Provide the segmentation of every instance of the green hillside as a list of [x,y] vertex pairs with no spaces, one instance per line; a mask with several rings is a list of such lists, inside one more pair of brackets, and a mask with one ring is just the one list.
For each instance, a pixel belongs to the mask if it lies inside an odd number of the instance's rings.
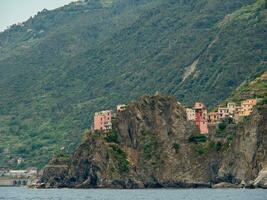
[[115,104],[127,102],[141,95],[158,91],[174,95],[185,104],[189,105],[198,100],[204,101],[207,105],[212,106],[229,96],[233,90],[246,80],[267,69],[267,52],[266,33],[267,29],[266,0],[197,0],[178,1],[174,0],[124,0],[104,1],[94,0],[76,3],[51,11],[43,11],[23,24],[14,26],[0,34],[0,167],[10,161],[10,165],[17,166],[12,160],[19,156],[25,159],[24,164],[42,166],[46,163],[53,153],[58,152],[60,148],[64,146],[66,151],[72,151],[79,141],[83,131],[90,126],[92,114],[97,110],[114,108]]
[[267,100],[267,71],[264,71],[266,72],[257,75],[252,81],[248,81],[244,83],[234,91],[229,100],[236,101],[238,102],[244,100],[251,98],[265,99],[266,102]]

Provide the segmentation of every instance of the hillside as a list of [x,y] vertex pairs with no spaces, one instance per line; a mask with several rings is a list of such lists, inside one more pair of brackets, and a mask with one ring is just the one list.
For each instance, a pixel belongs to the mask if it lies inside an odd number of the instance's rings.
[[0,34],[0,151],[2,156],[0,166],[9,161],[11,166],[16,166],[14,159],[23,156],[25,165],[33,165],[42,166],[63,146],[67,152],[73,151],[80,139],[83,131],[90,126],[92,113],[98,110],[113,108],[116,104],[130,101],[143,94],[159,92],[175,95],[182,102],[190,106],[195,100],[204,101],[207,105],[212,106],[229,96],[233,90],[246,80],[267,69],[267,44],[263,42],[266,37],[266,0],[229,0],[223,1],[217,0],[181,1],[167,0],[103,1],[93,0],[76,3],[51,11],[43,11],[23,24],[14,26]]
[[230,100],[237,101],[239,101],[251,98],[267,99],[267,71],[256,76],[254,80],[250,81],[248,81],[243,84],[235,90],[230,98]]

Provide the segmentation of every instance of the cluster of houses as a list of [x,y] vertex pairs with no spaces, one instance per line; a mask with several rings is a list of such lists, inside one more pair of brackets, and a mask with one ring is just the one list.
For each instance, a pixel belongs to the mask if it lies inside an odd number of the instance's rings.
[[196,125],[199,129],[201,134],[208,134],[209,130],[208,127],[211,126],[216,126],[218,122],[226,118],[230,118],[234,120],[232,121],[239,122],[244,117],[250,115],[253,110],[253,108],[257,103],[257,99],[246,99],[248,100],[241,101],[240,105],[237,104],[233,102],[228,102],[226,106],[225,107],[221,106],[220,106],[216,112],[209,112],[208,114],[208,111],[204,104],[200,102],[196,102],[193,108],[186,108],[187,118],[190,121],[194,121]]
[[[244,117],[250,115],[254,107],[257,103],[257,99],[248,99],[243,101],[239,105],[233,102],[228,102],[226,106],[220,106],[216,112],[209,112],[204,104],[200,102],[196,102],[192,108],[186,108],[187,120],[190,121],[194,121],[196,125],[199,129],[201,134],[209,134],[209,126],[216,126],[218,122],[224,119],[229,118],[233,119],[233,121],[238,122]],[[117,112],[115,113],[111,110],[107,110],[95,113],[93,123],[91,129],[95,131],[106,131],[112,129],[112,119],[117,113],[125,110],[127,106],[124,104],[120,105],[117,105]]]
[[[106,111],[96,112],[94,115],[94,119],[93,124],[91,129],[95,131],[102,131],[111,130],[112,128],[112,119],[115,115],[116,113],[113,112],[113,110],[104,110]],[[124,104],[120,105],[117,105],[117,113],[125,110],[127,106]]]

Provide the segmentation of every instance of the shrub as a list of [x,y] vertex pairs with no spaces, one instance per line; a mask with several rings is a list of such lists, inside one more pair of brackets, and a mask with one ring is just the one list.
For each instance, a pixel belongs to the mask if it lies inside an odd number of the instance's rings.
[[210,142],[209,145],[209,149],[212,150],[219,152],[222,148],[223,146],[221,142],[216,142],[218,143],[212,142]]
[[204,135],[191,135],[189,138],[189,142],[192,143],[203,143],[207,141],[207,137]]
[[112,142],[115,143],[119,143],[118,139],[118,135],[116,131],[112,130],[111,132],[107,133],[107,136],[105,138],[107,142],[112,143]]
[[120,172],[128,172],[129,170],[129,161],[127,159],[127,155],[119,146],[115,145],[111,145],[112,153],[115,158],[116,159],[118,163],[118,167]]
[[220,130],[222,131],[225,130],[227,126],[225,122],[222,122],[218,124],[219,131]]
[[175,149],[175,151],[177,154],[180,149],[180,144],[176,143],[173,144],[173,149]]
[[209,151],[209,149],[204,145],[202,144],[198,144],[193,147],[195,148],[193,148],[195,152],[199,155],[206,155]]

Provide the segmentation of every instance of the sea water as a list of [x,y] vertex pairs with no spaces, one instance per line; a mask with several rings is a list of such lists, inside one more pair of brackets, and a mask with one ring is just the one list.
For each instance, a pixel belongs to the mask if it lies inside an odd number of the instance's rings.
[[240,189],[174,189],[156,189],[134,190],[123,190],[101,189],[51,189],[47,190],[43,189],[33,189],[13,187],[4,187],[0,189],[0,200],[267,200],[267,190],[255,189],[256,190]]

